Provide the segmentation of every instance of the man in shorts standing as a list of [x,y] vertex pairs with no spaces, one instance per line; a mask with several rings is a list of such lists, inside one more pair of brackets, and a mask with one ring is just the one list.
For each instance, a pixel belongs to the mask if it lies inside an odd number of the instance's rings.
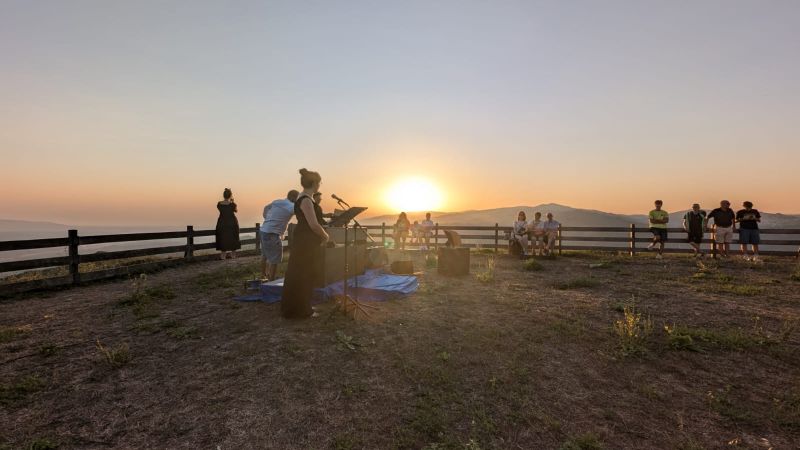
[[421,248],[423,250],[428,250],[430,245],[430,239],[433,233],[435,225],[431,218],[431,213],[427,212],[425,220],[420,223],[419,230],[419,234],[421,239],[420,243],[423,244]]
[[759,261],[759,253],[760,235],[758,223],[760,222],[761,218],[760,212],[753,208],[752,202],[746,201],[742,203],[744,208],[736,213],[736,222],[739,223],[739,241],[743,258],[747,261],[751,259],[748,253],[747,245],[751,245],[753,252],[752,261]]
[[704,236],[704,231],[706,227],[706,212],[700,209],[700,204],[694,203],[691,210],[686,213],[683,219],[683,228],[687,233],[687,239],[694,252],[695,257],[702,257],[703,255],[701,248],[701,244]]
[[260,234],[262,258],[262,277],[270,281],[275,279],[277,270],[277,266],[281,263],[283,254],[283,246],[282,239],[289,222],[294,214],[294,203],[299,195],[299,192],[295,190],[290,190],[285,199],[278,199],[265,206],[263,213],[264,221],[260,227]]
[[661,200],[656,200],[654,204],[656,209],[651,210],[649,214],[649,220],[650,230],[653,235],[653,242],[648,246],[648,250],[652,250],[657,247],[658,252],[656,256],[657,260],[663,258],[663,250],[668,237],[667,230],[667,224],[669,221],[669,216],[668,212],[662,209],[663,203]]
[[720,201],[720,207],[713,210],[707,215],[707,230],[710,225],[710,221],[714,220],[714,238],[716,249],[712,248],[712,251],[720,250],[721,257],[729,258],[729,251],[735,229],[735,215],[732,209],[730,209],[730,202],[726,200]]

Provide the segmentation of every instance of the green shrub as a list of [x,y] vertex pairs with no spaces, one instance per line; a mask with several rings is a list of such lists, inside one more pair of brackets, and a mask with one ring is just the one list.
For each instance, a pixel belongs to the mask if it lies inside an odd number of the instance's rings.
[[544,270],[544,266],[536,260],[534,259],[527,259],[523,264],[523,266],[524,270],[529,271],[540,271]]

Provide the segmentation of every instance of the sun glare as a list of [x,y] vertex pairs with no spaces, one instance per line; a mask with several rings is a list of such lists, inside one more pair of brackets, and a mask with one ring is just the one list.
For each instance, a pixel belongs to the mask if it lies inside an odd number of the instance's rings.
[[442,194],[439,188],[428,180],[420,177],[401,179],[389,188],[386,195],[386,200],[389,207],[393,210],[411,212],[419,212],[440,209],[442,202]]

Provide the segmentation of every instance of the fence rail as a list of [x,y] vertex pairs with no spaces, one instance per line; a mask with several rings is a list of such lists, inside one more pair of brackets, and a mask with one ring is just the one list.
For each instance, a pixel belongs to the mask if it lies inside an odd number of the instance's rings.
[[[52,248],[65,248],[68,255],[0,262],[0,273],[67,266],[68,274],[19,282],[0,284],[0,294],[14,293],[38,288],[71,285],[123,275],[139,273],[188,261],[215,258],[215,254],[199,255],[195,252],[216,248],[215,242],[195,243],[195,238],[215,236],[215,230],[195,230],[191,225],[183,231],[177,231],[79,236],[78,230],[69,230],[67,238],[55,238],[9,241],[0,241],[0,252]],[[632,256],[645,249],[636,245],[651,242],[649,229],[632,224],[628,227],[585,227],[565,226],[559,227],[555,248],[559,253],[570,250],[593,250],[628,253]],[[513,227],[499,226],[443,226],[436,223],[428,244],[436,249],[446,241],[445,231],[457,231],[465,247],[494,249],[495,253],[506,246]],[[800,229],[762,229],[761,253],[767,255],[796,256],[800,245]],[[184,244],[81,254],[81,246],[128,242],[174,240],[185,239]],[[80,264],[104,262],[170,254],[182,256],[108,268],[81,273]],[[392,225],[385,224],[364,226],[370,236],[387,248],[394,241]],[[673,253],[688,252],[689,248],[685,241],[685,232],[680,228],[669,228],[670,238],[665,252]],[[241,234],[255,234],[255,238],[240,239],[242,245],[254,245],[256,253],[260,249],[259,224],[254,227],[240,229]],[[713,250],[716,245],[711,235],[702,242]],[[410,239],[407,245],[413,249],[424,244]],[[771,236],[782,236],[771,240]]]

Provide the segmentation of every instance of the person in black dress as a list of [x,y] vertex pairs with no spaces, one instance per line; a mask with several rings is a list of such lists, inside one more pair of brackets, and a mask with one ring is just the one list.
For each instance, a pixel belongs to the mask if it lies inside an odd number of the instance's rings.
[[216,227],[216,248],[220,252],[220,259],[225,259],[229,254],[232,258],[236,258],[236,250],[241,249],[239,234],[240,232],[238,220],[236,216],[237,206],[232,197],[232,191],[227,187],[223,193],[223,201],[218,202],[217,207],[219,214]]
[[313,292],[318,276],[318,268],[323,255],[323,248],[329,240],[329,236],[318,219],[322,216],[321,208],[313,200],[313,196],[319,189],[321,178],[319,174],[305,169],[300,169],[303,191],[297,199],[294,208],[297,224],[294,229],[282,294],[281,305],[281,314],[286,318],[305,318],[315,315],[311,306]]

